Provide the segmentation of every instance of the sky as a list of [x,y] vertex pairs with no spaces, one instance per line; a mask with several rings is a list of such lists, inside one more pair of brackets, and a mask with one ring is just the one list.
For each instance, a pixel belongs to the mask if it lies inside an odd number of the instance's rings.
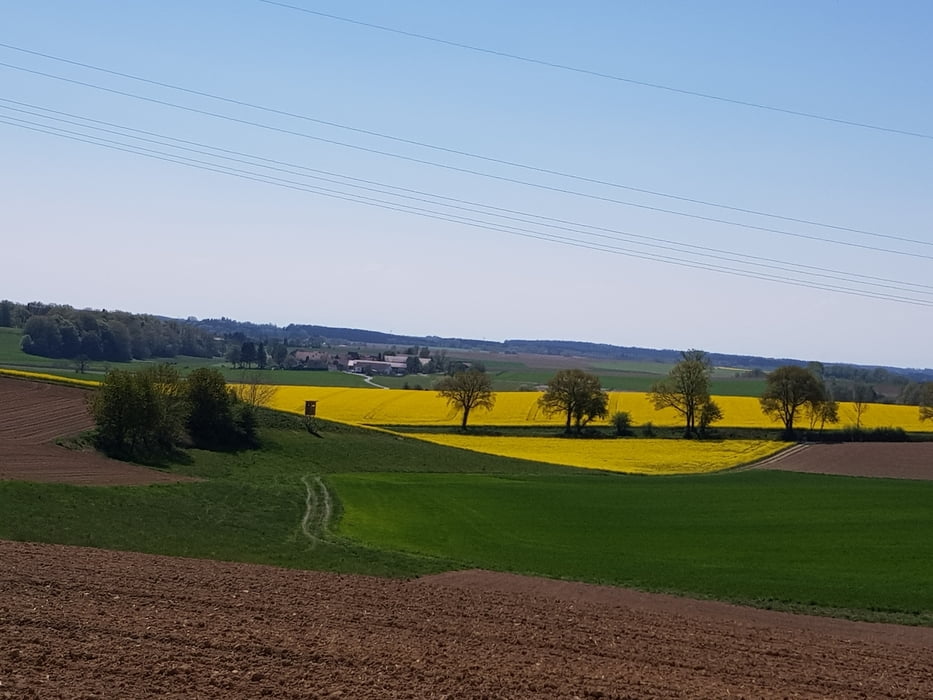
[[906,367],[933,367],[933,42],[933,4],[922,1],[656,2],[652,1],[500,2],[217,0],[151,2],[6,0],[0,24],[0,297],[174,316],[364,328],[401,334],[489,339],[555,339]]

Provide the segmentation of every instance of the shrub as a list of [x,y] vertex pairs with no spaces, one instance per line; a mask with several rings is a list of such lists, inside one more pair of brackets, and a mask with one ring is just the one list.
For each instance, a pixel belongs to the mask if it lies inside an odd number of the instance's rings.
[[615,431],[615,436],[620,437],[628,436],[632,435],[631,427],[632,423],[630,412],[618,411],[612,415],[610,421]]

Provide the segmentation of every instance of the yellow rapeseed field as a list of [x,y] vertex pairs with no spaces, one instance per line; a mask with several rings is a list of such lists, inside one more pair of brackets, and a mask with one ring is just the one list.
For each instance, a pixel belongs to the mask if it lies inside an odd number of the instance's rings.
[[581,440],[558,438],[476,436],[460,434],[429,434],[421,433],[410,436],[429,442],[503,456],[520,458],[569,466],[635,474],[692,474],[713,472],[753,462],[773,454],[787,447],[788,443],[769,441],[741,440],[713,441],[644,439],[603,439]]
[[44,373],[0,368],[0,376],[7,376],[56,382],[81,386],[96,387],[101,383],[95,380],[87,380],[68,377]]
[[[272,407],[284,411],[303,413],[306,400],[317,400],[317,415],[322,418],[357,424],[382,425],[459,425],[459,414],[433,391],[363,389],[335,387],[279,386]],[[559,425],[564,421],[561,416],[545,417],[536,404],[541,394],[537,392],[501,392],[496,395],[496,404],[492,411],[477,410],[470,413],[469,424],[477,426],[510,426]],[[609,414],[624,410],[629,413],[635,426],[650,422],[657,426],[678,426],[682,424],[680,416],[671,409],[656,411],[647,394],[636,392],[610,392],[609,397]],[[933,421],[920,422],[917,406],[871,404],[861,419],[864,428],[895,426],[910,431],[933,431]],[[724,419],[715,425],[722,427],[753,428],[781,427],[763,415],[757,398],[723,396],[714,398],[723,410]],[[849,403],[840,403],[840,427],[855,423],[854,407]],[[799,427],[806,427],[802,414],[797,422]]]

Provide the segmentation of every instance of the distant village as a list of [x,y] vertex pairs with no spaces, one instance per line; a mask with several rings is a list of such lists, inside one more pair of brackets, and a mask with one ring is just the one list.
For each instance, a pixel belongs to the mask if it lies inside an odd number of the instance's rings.
[[[229,346],[224,358],[236,368],[244,368],[350,372],[372,376],[402,376],[414,374],[432,374],[467,368],[471,363],[449,361],[444,350],[431,351],[428,347],[409,347],[402,353],[393,348],[387,351],[367,354],[360,351],[338,348],[287,349],[283,343],[274,343],[267,349],[264,343],[257,344],[247,340],[241,343],[237,342]],[[226,339],[216,338],[220,343]]]
[[286,364],[285,369],[325,370],[332,369],[374,376],[403,376],[408,374],[431,373],[435,361],[430,357],[421,357],[417,355],[397,354],[377,354],[364,356],[357,352],[333,353],[321,350],[294,350],[289,356],[295,362]]

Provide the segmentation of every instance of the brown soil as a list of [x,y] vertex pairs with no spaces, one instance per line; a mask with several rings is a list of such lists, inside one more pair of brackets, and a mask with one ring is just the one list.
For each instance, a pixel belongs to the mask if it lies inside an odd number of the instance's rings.
[[136,485],[173,482],[189,479],[105,458],[96,452],[71,450],[52,444],[53,439],[77,434],[94,426],[86,403],[89,392],[79,388],[0,377],[0,480],[20,480],[88,485]]
[[933,630],[816,619],[574,584],[479,572],[451,574],[410,582],[76,548],[0,541],[0,698],[248,698],[673,698],[882,698],[933,697]]
[[929,480],[933,478],[933,442],[916,443],[854,443],[806,445],[790,450],[760,464],[756,468],[855,476]]

